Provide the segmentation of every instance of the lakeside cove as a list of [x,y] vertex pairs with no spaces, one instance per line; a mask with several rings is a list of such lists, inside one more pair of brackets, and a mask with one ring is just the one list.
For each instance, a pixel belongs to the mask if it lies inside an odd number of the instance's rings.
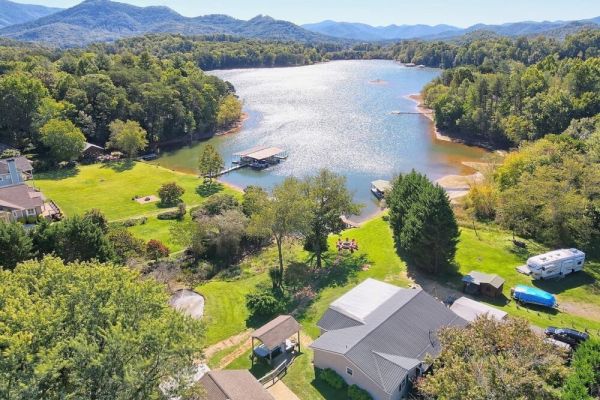
[[[196,174],[199,154],[206,143],[213,145],[224,159],[226,170],[234,166],[235,154],[253,147],[278,147],[286,150],[288,156],[285,162],[268,166],[265,170],[235,169],[219,178],[223,182],[242,189],[249,185],[258,185],[270,189],[289,175],[301,177],[313,174],[321,168],[327,168],[345,176],[356,201],[365,205],[361,214],[353,220],[360,223],[380,213],[379,202],[370,193],[370,182],[380,179],[391,180],[395,175],[415,169],[435,180],[451,175],[471,175],[477,171],[467,164],[473,162],[485,162],[490,153],[482,148],[452,142],[436,136],[434,123],[415,106],[415,100],[409,96],[419,92],[425,84],[439,75],[440,70],[428,68],[408,68],[392,61],[366,61],[336,61],[308,66],[283,68],[212,71],[216,76],[232,83],[244,105],[245,118],[241,126],[232,133],[218,136],[175,149],[163,151],[160,157],[150,163],[183,172]],[[396,110],[406,114],[392,114]]]

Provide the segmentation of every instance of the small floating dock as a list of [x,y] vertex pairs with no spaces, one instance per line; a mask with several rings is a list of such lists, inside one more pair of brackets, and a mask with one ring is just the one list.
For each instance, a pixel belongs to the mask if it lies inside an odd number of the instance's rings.
[[229,168],[225,169],[219,173],[219,176],[242,168],[249,167],[256,170],[262,170],[279,163],[287,158],[287,152],[279,147],[271,147],[260,146],[239,152],[233,154],[234,158],[233,165]]

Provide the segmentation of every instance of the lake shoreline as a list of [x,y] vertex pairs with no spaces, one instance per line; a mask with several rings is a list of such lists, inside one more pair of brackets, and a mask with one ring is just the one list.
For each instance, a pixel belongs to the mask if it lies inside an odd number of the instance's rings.
[[484,141],[468,139],[466,138],[453,136],[440,130],[435,126],[434,111],[426,106],[421,93],[413,93],[404,97],[416,103],[416,111],[430,120],[434,124],[432,129],[435,136],[438,140],[462,144],[469,146],[478,147],[490,152],[504,151],[496,147],[491,144]]

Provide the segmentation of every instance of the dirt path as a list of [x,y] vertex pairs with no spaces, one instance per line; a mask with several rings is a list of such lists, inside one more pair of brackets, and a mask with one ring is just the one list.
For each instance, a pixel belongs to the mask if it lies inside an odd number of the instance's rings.
[[238,345],[249,340],[251,332],[251,330],[247,330],[241,333],[230,337],[222,341],[212,345],[208,347],[204,350],[204,357],[207,361],[218,352]]

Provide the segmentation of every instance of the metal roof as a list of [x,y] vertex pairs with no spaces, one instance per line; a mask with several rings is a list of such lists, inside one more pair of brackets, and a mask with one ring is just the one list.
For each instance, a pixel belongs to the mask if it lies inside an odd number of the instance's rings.
[[450,308],[454,312],[459,316],[467,321],[472,322],[480,316],[487,315],[490,317],[500,321],[504,319],[507,315],[507,313],[494,307],[488,305],[465,297],[461,297],[455,301]]
[[385,192],[389,191],[392,187],[390,182],[385,180],[376,180],[371,183],[372,186],[380,192],[384,193]]
[[245,154],[244,157],[251,158],[258,161],[267,159],[278,155],[284,153],[284,150],[277,147],[268,147],[270,148],[266,148],[247,154]]
[[205,374],[199,381],[205,390],[204,397],[207,400],[275,400],[254,377],[248,370],[223,370],[221,371],[211,371]]
[[[358,367],[387,393],[393,393],[409,371],[424,360],[428,354],[435,356],[440,350],[436,332],[444,326],[464,326],[467,322],[421,289],[405,289],[395,287],[395,293],[383,301],[364,317],[364,323],[360,325],[328,331],[312,343],[310,347],[316,350],[324,350],[342,355]],[[387,284],[380,282],[377,286],[367,280],[354,289],[354,297],[359,292],[367,303],[371,297],[378,295],[377,290]],[[370,288],[376,292],[369,292],[363,288]],[[333,318],[334,314],[330,314],[327,318]],[[332,326],[333,322],[327,321],[328,325]],[[321,326],[322,320],[317,324]]]
[[290,315],[281,315],[253,332],[252,337],[260,340],[270,351],[282,344],[287,339],[299,332],[300,326],[296,320]]
[[364,322],[365,317],[369,315],[380,306],[401,290],[399,287],[369,278],[330,304],[330,309],[338,312],[352,319],[360,322]]
[[479,284],[483,283],[491,285],[498,289],[505,283],[505,280],[499,276],[494,274],[488,274],[476,271],[471,271],[470,273],[462,278],[462,281],[479,285]]

